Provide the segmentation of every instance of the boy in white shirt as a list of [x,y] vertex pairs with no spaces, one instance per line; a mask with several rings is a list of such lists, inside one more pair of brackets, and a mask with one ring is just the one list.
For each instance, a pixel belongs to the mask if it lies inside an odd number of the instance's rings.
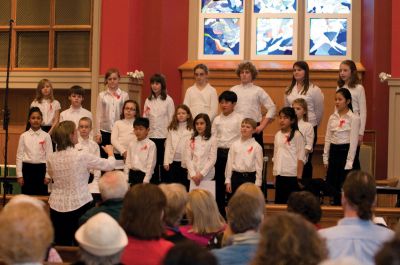
[[69,109],[63,111],[60,115],[60,122],[63,121],[68,120],[73,121],[76,125],[78,127],[79,122],[82,117],[86,117],[90,118],[91,121],[92,119],[92,113],[84,108],[82,106],[82,102],[84,99],[84,95],[85,91],[81,86],[75,85],[70,88],[69,91],[68,100],[69,98],[71,104]]
[[231,91],[223,91],[219,97],[219,103],[221,112],[214,120],[212,126],[212,134],[216,137],[218,149],[217,152],[217,158],[215,166],[216,195],[216,199],[219,210],[222,215],[225,216],[225,208],[226,204],[225,195],[225,170],[229,149],[234,141],[240,139],[240,130],[243,117],[234,110],[237,100],[237,94]]
[[227,163],[226,164],[225,176],[226,192],[234,194],[238,187],[244,183],[249,182],[255,183],[259,187],[261,187],[262,181],[262,175],[263,153],[262,149],[258,142],[252,136],[258,124],[251,118],[245,118],[241,124],[241,138],[233,143],[229,150]]
[[128,180],[131,185],[142,183],[149,183],[154,171],[155,166],[156,162],[156,147],[155,143],[148,138],[149,128],[149,119],[140,117],[135,119],[133,126],[137,141],[131,142],[128,148],[126,162],[125,166],[124,171],[128,177]]

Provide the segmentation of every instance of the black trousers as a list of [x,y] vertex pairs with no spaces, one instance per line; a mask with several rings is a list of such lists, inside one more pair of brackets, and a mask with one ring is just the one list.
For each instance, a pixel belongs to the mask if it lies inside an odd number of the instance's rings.
[[295,192],[300,190],[296,176],[282,176],[278,175],[277,177],[276,175],[275,190],[275,204],[286,204],[291,193]]
[[165,183],[166,181],[166,172],[163,166],[164,155],[165,151],[165,143],[166,139],[164,138],[150,138],[150,140],[151,140],[155,143],[157,151],[156,163],[153,175],[150,181],[150,182],[154,184]]
[[169,170],[166,175],[166,183],[179,183],[185,186],[186,190],[189,191],[190,182],[188,178],[188,173],[187,169],[181,166],[181,162],[177,161],[173,161],[169,166]]
[[21,192],[24,194],[31,195],[48,195],[48,190],[47,185],[44,184],[44,182],[46,171],[46,165],[45,163],[35,164],[27,163],[23,162],[22,167],[22,172],[23,176],[24,184],[21,188]]
[[[258,142],[262,148],[263,153],[264,155],[264,151],[263,136],[263,131],[259,132],[261,133],[254,133],[253,136],[257,143]],[[260,122],[257,122],[257,126],[261,125],[260,124]]]
[[[312,161],[313,153],[314,152],[310,152],[308,156],[308,160],[306,164],[304,164],[302,179],[306,179],[309,180],[313,178],[313,168]],[[318,127],[316,126],[313,127],[314,131],[314,136],[313,147],[313,151],[317,141],[317,131]]]
[[231,181],[232,195],[234,194],[239,187],[241,185],[248,182],[255,183],[256,177],[256,172],[240,172],[234,171],[232,172]]
[[102,146],[109,145],[111,144],[111,134],[110,132],[100,131],[101,132],[101,136],[102,140],[100,144],[99,143],[100,150],[100,154],[101,158],[108,158],[108,154],[103,150]]
[[215,167],[215,176],[214,178],[216,186],[216,200],[218,207],[219,210],[222,216],[226,216],[225,210],[226,202],[226,196],[225,175],[225,171],[226,165],[229,149],[225,148],[218,148],[217,151],[217,157]]
[[131,186],[138,184],[143,183],[144,177],[145,177],[145,173],[139,170],[134,170],[130,169],[129,172],[129,178],[128,182],[129,182]]

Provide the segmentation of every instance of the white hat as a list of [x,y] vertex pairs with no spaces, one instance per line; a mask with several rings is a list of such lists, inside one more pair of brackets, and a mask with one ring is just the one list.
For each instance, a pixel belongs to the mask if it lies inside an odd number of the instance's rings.
[[88,252],[96,256],[107,256],[115,254],[122,250],[128,243],[128,239],[126,233],[112,217],[105,213],[101,212],[92,217],[77,230],[75,234],[75,238],[79,243],[80,247],[81,247]]

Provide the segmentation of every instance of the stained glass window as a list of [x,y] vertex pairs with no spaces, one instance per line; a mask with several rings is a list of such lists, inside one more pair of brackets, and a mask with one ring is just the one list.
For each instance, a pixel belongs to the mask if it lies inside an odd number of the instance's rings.
[[257,32],[256,55],[292,55],[293,51],[293,19],[287,18],[275,18],[271,19],[263,18],[257,18]]
[[202,13],[211,14],[221,13],[225,14],[232,13],[243,13],[243,0],[221,0],[217,1],[211,0],[202,0],[201,11]]
[[209,18],[204,20],[204,55],[239,55],[240,39],[240,20],[235,18],[226,18],[222,19],[218,18]]
[[297,9],[297,0],[282,0],[278,1],[264,0],[255,0],[254,3],[254,13],[296,13]]
[[351,0],[307,0],[307,11],[308,13],[331,14],[349,14],[351,11]]
[[310,40],[309,53],[310,55],[325,56],[346,56],[347,48],[347,19],[311,19],[310,24]]

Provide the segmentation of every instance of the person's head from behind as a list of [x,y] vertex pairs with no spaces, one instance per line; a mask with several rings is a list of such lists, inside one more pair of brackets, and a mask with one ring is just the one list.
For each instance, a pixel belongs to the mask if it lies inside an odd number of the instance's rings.
[[148,135],[149,131],[149,119],[140,117],[139,117],[135,119],[133,125],[134,129],[134,133],[137,139],[138,140],[140,141],[146,139]]
[[223,217],[220,215],[215,199],[212,194],[208,191],[200,189],[190,191],[188,201],[186,205],[186,215],[188,219],[190,224],[194,227],[192,229],[195,233],[202,234],[207,234],[216,232],[221,230],[225,223]]
[[234,110],[235,106],[237,102],[237,97],[236,93],[232,91],[226,90],[227,91],[223,91],[219,96],[219,103],[221,111],[223,115],[227,115],[231,114]]
[[41,79],[38,83],[36,91],[36,100],[40,103],[41,103],[43,99],[48,99],[51,101],[55,100],[54,99],[53,92],[53,87],[51,83],[48,79]]
[[81,261],[88,265],[105,264],[119,264],[122,252],[128,243],[128,239],[126,233],[112,217],[106,213],[100,212],[93,216],[76,231],[75,236],[76,241],[79,243]]
[[78,85],[73,85],[69,90],[68,98],[70,101],[72,107],[75,108],[79,108],[82,106],[82,102],[84,98],[85,91],[82,87]]
[[150,77],[151,94],[148,98],[150,101],[153,97],[154,99],[157,98],[159,95],[162,100],[165,100],[167,96],[167,91],[166,80],[165,76],[159,73],[157,73]]
[[257,199],[259,206],[257,207],[261,207],[264,208],[265,206],[265,197],[263,193],[259,187],[253,183],[249,182],[248,182],[239,186],[235,193],[235,194],[239,194],[243,193],[247,195],[252,196]]
[[183,243],[179,243],[172,247],[167,254],[164,259],[162,264],[165,265],[217,265],[218,263],[216,258],[211,252],[195,243],[191,241],[184,241]]
[[305,191],[298,192],[293,192],[289,197],[287,204],[287,211],[299,214],[309,221],[314,224],[318,224],[321,220],[322,212],[319,200],[311,192]]
[[365,172],[361,171],[351,171],[347,176],[345,181],[343,185],[342,202],[343,208],[347,210],[355,211],[360,219],[367,220],[371,220],[373,216],[373,207],[375,203],[376,197],[376,186],[375,179],[369,174]]
[[79,120],[78,127],[78,131],[80,136],[84,139],[88,139],[91,131],[92,129],[92,120],[88,117],[83,117]]
[[2,229],[0,235],[0,263],[3,262],[6,264],[33,263],[41,263],[45,258],[48,248],[50,247],[53,240],[54,233],[52,224],[48,215],[44,210],[30,202],[25,201],[11,205],[10,205],[0,213],[0,227],[8,229]]
[[75,123],[72,121],[63,121],[59,123],[59,124],[55,129],[53,133],[53,140],[56,144],[56,148],[58,152],[59,151],[65,150],[69,147],[73,148],[76,143],[78,142],[78,138]]
[[283,264],[288,265],[316,265],[318,264],[327,257],[327,250],[325,244],[318,234],[314,226],[296,214],[290,213],[283,213],[267,217],[261,229],[261,238],[255,258],[251,264],[256,265],[264,264],[269,265]]
[[257,122],[254,119],[250,118],[245,118],[241,123],[241,131],[240,129],[242,139],[244,140],[252,138],[253,134],[254,134],[257,126]]
[[199,113],[195,118],[193,122],[194,124],[194,132],[193,137],[200,136],[207,140],[211,137],[211,123],[210,119],[208,115],[204,113]]
[[166,198],[164,194],[158,186],[151,184],[138,184],[133,186],[132,186],[125,196],[123,203],[123,207],[121,212],[120,223],[128,235],[139,239],[146,240],[159,239],[162,235],[164,227],[162,220],[166,203]]
[[297,116],[294,109],[291,107],[283,107],[279,112],[279,124],[280,128],[283,133],[286,133],[290,131],[290,136],[289,134],[288,142],[290,142],[293,138],[296,130],[298,130],[298,123]]
[[308,109],[307,102],[302,98],[298,98],[293,101],[292,106],[295,111],[296,114],[299,121],[301,120],[308,121]]
[[352,105],[352,99],[350,91],[346,88],[341,88],[337,90],[335,96],[335,106],[337,110],[340,114],[342,112],[346,112],[350,109],[351,110],[353,110]]
[[258,74],[258,72],[255,66],[252,62],[248,61],[246,61],[239,64],[236,70],[236,75],[241,79],[241,83],[245,85],[250,83],[254,80],[255,80]]
[[27,125],[26,130],[32,129],[34,131],[40,130],[43,117],[41,110],[37,107],[31,107],[28,114],[28,121]]
[[123,105],[122,110],[120,117],[122,119],[134,119],[140,117],[140,108],[138,102],[134,100],[126,100]]
[[174,227],[178,226],[185,212],[185,208],[188,198],[188,194],[185,187],[183,185],[176,183],[170,184],[160,184],[159,187],[165,195],[167,200],[167,205],[165,209],[164,216],[164,220],[167,226]]
[[106,172],[99,180],[99,189],[101,196],[103,200],[104,201],[112,199],[123,199],[125,196],[129,188],[129,185],[123,172],[121,171],[112,171],[110,172]]
[[396,237],[389,241],[384,243],[380,250],[375,254],[375,264],[378,265],[399,265],[400,263],[400,238]]

